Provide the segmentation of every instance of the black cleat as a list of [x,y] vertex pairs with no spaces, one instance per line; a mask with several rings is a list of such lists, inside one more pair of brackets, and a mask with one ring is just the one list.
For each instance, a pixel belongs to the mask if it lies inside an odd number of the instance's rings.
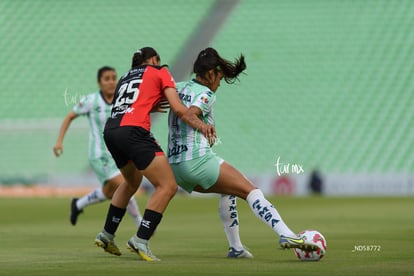
[[78,202],[78,198],[73,198],[71,202],[71,206],[70,221],[72,225],[76,225],[77,219],[79,214],[80,214],[84,211],[82,210],[78,210],[77,206],[76,205],[77,200]]

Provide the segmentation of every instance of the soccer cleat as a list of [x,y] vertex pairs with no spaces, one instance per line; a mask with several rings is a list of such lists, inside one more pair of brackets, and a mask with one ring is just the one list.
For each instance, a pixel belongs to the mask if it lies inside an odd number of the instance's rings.
[[78,198],[73,198],[71,202],[71,206],[70,221],[72,225],[76,225],[77,219],[79,214],[80,214],[84,211],[82,210],[78,210],[77,206],[76,205],[77,200],[78,202]]
[[148,246],[148,242],[144,240],[140,239],[135,235],[131,237],[127,243],[127,248],[132,252],[134,252],[138,254],[143,260],[148,261],[159,261],[161,260],[154,255],[153,255]]
[[227,255],[227,258],[253,258],[253,255],[247,250],[249,249],[243,246],[243,249],[241,250],[236,250],[235,248],[231,247],[230,246],[229,251]]
[[99,247],[103,248],[105,252],[119,256],[121,255],[121,253],[119,249],[115,243],[113,239],[109,238],[104,232],[100,232],[95,239],[95,244]]
[[318,250],[318,246],[315,245],[310,243],[307,243],[305,239],[304,238],[299,236],[289,237],[281,235],[280,238],[279,243],[281,247],[281,248],[286,249],[293,248],[297,248],[306,251],[314,251]]

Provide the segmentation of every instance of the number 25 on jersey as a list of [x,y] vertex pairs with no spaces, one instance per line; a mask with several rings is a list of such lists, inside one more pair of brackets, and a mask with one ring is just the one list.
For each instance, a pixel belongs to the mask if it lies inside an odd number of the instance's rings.
[[119,107],[126,104],[126,105],[130,106],[131,104],[135,102],[138,97],[139,93],[139,84],[142,83],[142,79],[135,79],[137,80],[132,80],[128,83],[123,84],[119,89],[118,94],[118,96],[114,105],[114,107]]

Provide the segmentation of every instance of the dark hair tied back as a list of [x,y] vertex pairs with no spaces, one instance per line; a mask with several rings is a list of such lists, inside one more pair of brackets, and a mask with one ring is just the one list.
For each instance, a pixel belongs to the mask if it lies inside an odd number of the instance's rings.
[[160,58],[158,54],[154,48],[150,47],[143,47],[135,52],[132,59],[132,63],[131,67],[136,67],[141,65],[148,59],[155,56],[159,58],[158,59]]
[[242,53],[239,58],[236,58],[234,62],[229,61],[221,57],[218,53],[214,48],[206,48],[200,52],[194,64],[193,68],[193,72],[198,76],[204,78],[206,73],[210,70],[213,69],[217,71],[221,71],[226,82],[230,84],[235,82],[238,78],[239,74],[243,72],[246,68],[245,58]]

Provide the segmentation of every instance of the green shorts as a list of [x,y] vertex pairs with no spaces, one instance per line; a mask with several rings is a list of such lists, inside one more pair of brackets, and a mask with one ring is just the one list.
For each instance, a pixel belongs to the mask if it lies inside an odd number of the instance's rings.
[[182,188],[188,192],[191,193],[197,185],[198,185],[205,189],[209,188],[215,184],[219,176],[220,170],[220,165],[225,161],[214,154],[207,154],[203,156],[192,160],[176,163],[172,163],[171,166],[174,173],[177,184]]
[[108,156],[102,156],[102,157],[95,159],[89,159],[89,162],[92,168],[97,176],[99,180],[102,185],[105,185],[107,181],[111,179],[120,174],[121,174],[114,161],[112,157]]

